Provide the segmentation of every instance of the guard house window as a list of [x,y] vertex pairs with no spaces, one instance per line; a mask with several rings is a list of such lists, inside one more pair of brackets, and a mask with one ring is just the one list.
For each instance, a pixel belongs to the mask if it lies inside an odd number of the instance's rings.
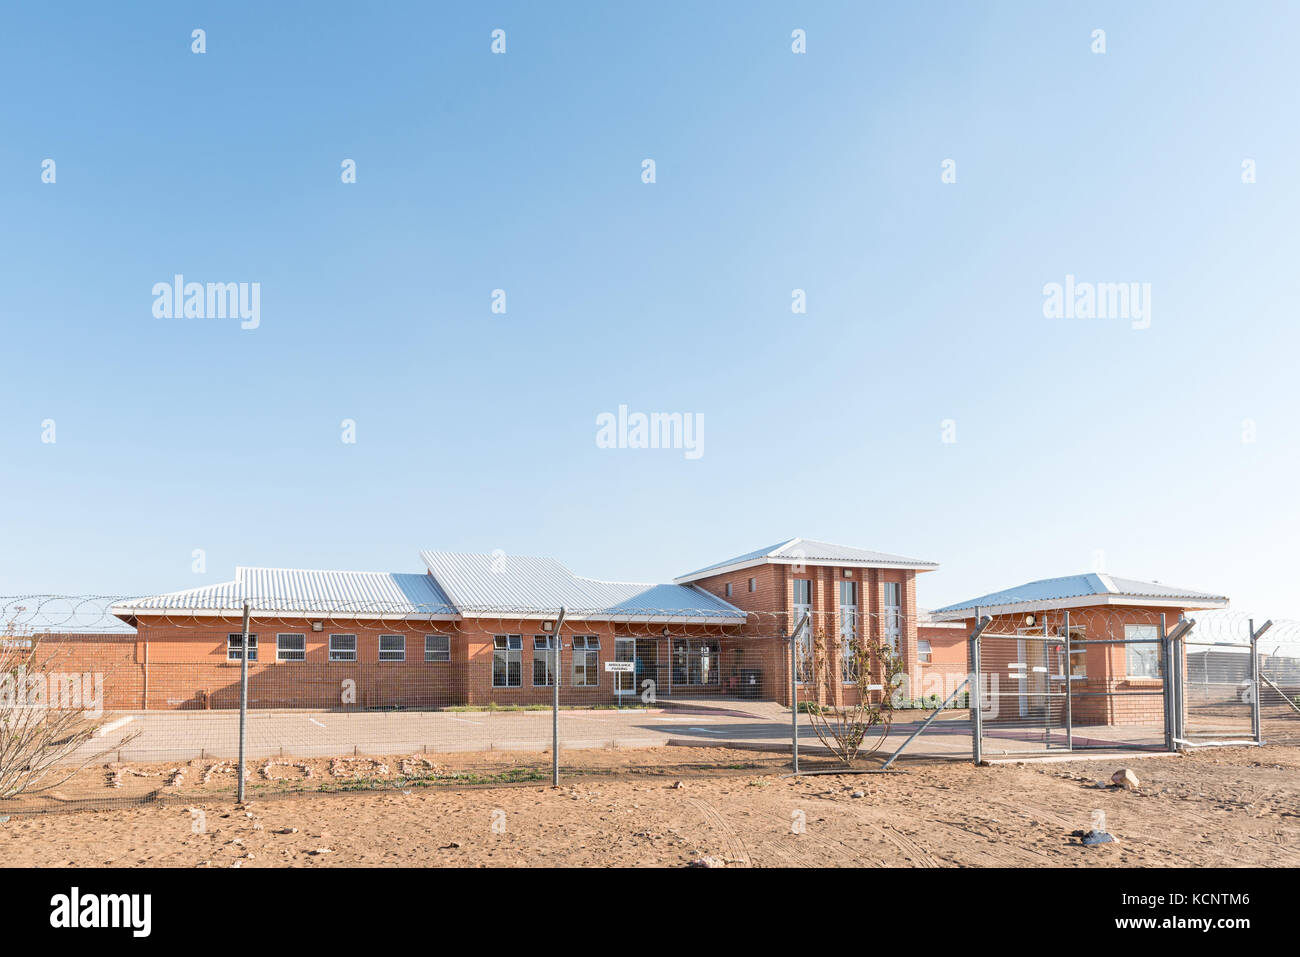
[[493,641],[493,687],[522,687],[522,635],[495,635]]
[[329,638],[329,660],[335,662],[355,662],[357,658],[357,638],[355,634],[331,634]]
[[932,649],[930,641],[926,639],[918,639],[918,662],[928,664],[932,662]]
[[[1082,626],[1070,625],[1069,636],[1071,646],[1069,655],[1071,679],[1087,679],[1087,646],[1076,644],[1086,640],[1086,629]],[[1063,637],[1065,633],[1063,625],[1057,625],[1052,629],[1054,636]],[[1064,644],[1058,652],[1058,656],[1064,656]]]
[[1160,678],[1162,674],[1158,631],[1156,625],[1125,625],[1124,636],[1126,640],[1150,643],[1125,644],[1126,662],[1126,673],[1128,677]]
[[[231,661],[238,661],[242,659],[241,649],[243,637],[242,633],[228,634],[228,641],[227,658]],[[257,653],[258,643],[256,634],[248,635],[249,661],[258,661]]]
[[858,634],[858,594],[856,581],[841,581],[839,587],[840,617],[840,637],[842,661],[842,682],[851,683],[857,679],[858,656],[856,647]]
[[733,588],[732,583],[728,582],[725,586],[725,597],[732,597],[733,592]]
[[901,584],[896,582],[885,582],[882,586],[882,603],[884,611],[885,631],[885,637],[888,644],[894,652],[898,652],[902,621],[901,616]]
[[401,662],[405,660],[405,635],[380,635],[378,661],[392,661]]
[[305,661],[305,634],[277,634],[277,661]]
[[450,636],[446,635],[433,634],[425,636],[425,662],[450,662]]
[[757,591],[757,579],[752,577],[748,581],[748,592],[753,593]]
[[717,640],[703,639],[675,639],[673,645],[673,685],[698,686],[716,686],[720,684],[721,669],[720,654],[720,645]]
[[555,646],[555,636],[549,635],[538,635],[533,638],[533,669],[532,682],[533,686],[552,686],[555,681],[554,668]]
[[599,638],[595,636],[575,636],[573,640],[573,684],[577,687],[596,687],[599,683]]

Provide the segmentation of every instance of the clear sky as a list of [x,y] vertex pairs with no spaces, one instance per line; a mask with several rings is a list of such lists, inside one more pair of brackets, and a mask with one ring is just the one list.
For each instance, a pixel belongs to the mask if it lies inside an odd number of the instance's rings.
[[[798,534],[941,562],[920,580],[920,604],[933,607],[1039,577],[1103,570],[1223,592],[1243,611],[1299,618],[1297,223],[1300,210],[1300,3],[732,4],[7,4],[0,15],[0,239],[4,371],[0,403],[0,593],[150,594],[231,579],[235,564],[419,571],[419,548],[552,555],[589,577],[655,581]],[[260,322],[155,317],[153,286],[181,273],[191,282],[260,282]],[[598,448],[596,417],[619,407],[702,417],[703,451]],[[1044,284],[1078,281],[1150,283],[1150,321],[1045,318]],[[491,312],[493,289],[506,290],[506,314]],[[806,30],[806,54],[792,53],[792,30]],[[806,291],[807,313],[791,312],[793,289]],[[193,29],[206,30],[206,53],[191,52]],[[496,28],[506,30],[506,54],[491,53]],[[343,160],[356,161],[356,183],[342,183]]]

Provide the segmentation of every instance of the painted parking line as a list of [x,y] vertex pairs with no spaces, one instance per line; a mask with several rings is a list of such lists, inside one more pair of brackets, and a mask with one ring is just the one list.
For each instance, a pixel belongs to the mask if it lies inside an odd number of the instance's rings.
[[719,730],[715,730],[698,727],[692,727],[687,730],[702,732],[705,733],[720,734],[724,734],[725,732]]
[[451,720],[476,725],[482,725],[483,722],[474,721],[467,719],[457,717],[453,716],[448,716]]
[[327,727],[322,723],[318,721],[314,718],[308,718],[309,721],[314,724],[321,728]]

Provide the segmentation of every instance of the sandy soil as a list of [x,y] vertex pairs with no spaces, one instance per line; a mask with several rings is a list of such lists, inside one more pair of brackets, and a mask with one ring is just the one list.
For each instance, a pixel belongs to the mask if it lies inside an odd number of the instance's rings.
[[[781,761],[751,752],[676,748],[569,753],[565,760],[582,765],[557,790],[537,783],[487,787],[454,783],[383,792],[346,791],[254,798],[244,807],[176,787],[178,803],[153,803],[109,810],[16,815],[0,826],[0,864],[51,866],[576,866],[683,866],[706,856],[726,866],[1190,866],[1227,865],[1300,866],[1300,750],[1278,747],[1207,750],[1187,756],[1142,758],[1126,762],[1142,780],[1136,792],[1096,786],[1120,765],[1114,760],[977,768],[963,763],[910,764],[905,774],[784,777]],[[1084,848],[1071,833],[1091,826],[1095,809],[1104,811],[1116,844]],[[534,753],[495,768],[527,776],[546,767]],[[643,770],[658,761],[675,765],[668,776]],[[457,772],[442,762],[443,777]]]

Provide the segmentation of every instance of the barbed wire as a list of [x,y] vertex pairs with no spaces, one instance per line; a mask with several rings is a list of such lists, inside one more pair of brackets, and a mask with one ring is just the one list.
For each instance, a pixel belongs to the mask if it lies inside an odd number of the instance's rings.
[[[302,596],[250,595],[227,597],[192,608],[148,608],[155,596],[26,594],[0,597],[0,634],[8,638],[50,634],[133,634],[137,630],[127,618],[146,619],[151,627],[223,631],[240,622],[245,599],[259,627],[300,626],[306,620],[326,626],[418,627],[435,632],[526,630],[526,621],[558,620],[560,608],[518,604],[459,606],[421,605],[389,600],[304,600]],[[562,631],[577,635],[600,623],[629,636],[659,637],[676,631],[693,636],[786,636],[796,625],[794,612],[755,610],[735,612],[709,607],[694,609],[631,606],[566,607]],[[1123,636],[1125,626],[1160,626],[1161,611],[1142,606],[1091,606],[994,617],[986,633],[1001,636],[1063,633],[1064,614],[1068,609],[1071,634],[1077,637]],[[965,639],[974,609],[957,621],[936,620],[930,613],[867,608],[852,612],[853,627],[869,634],[942,629],[952,634],[954,641]],[[1185,613],[1194,623],[1194,641],[1249,645],[1251,624],[1261,629],[1267,618],[1233,610],[1219,609]],[[1300,654],[1300,619],[1275,619],[1261,640],[1261,650],[1277,649],[1285,655]],[[811,634],[845,635],[845,615],[839,607],[808,610]],[[1177,608],[1165,613],[1165,625],[1171,629],[1177,621]]]

